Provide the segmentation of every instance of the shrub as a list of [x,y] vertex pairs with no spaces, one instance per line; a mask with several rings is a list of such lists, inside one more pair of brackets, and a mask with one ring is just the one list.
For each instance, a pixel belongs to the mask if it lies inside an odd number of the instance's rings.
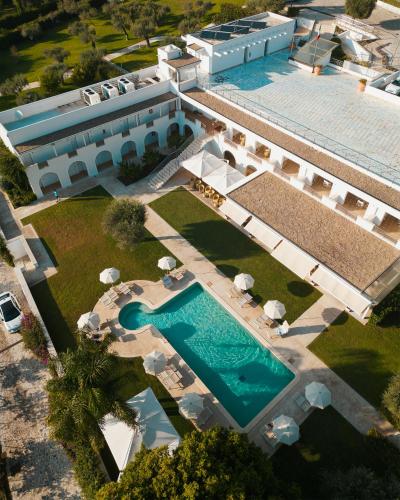
[[369,17],[374,9],[376,4],[376,0],[346,0],[345,5],[345,13],[349,16],[359,19],[365,19]]
[[391,378],[388,386],[383,395],[383,405],[385,409],[388,413],[389,417],[393,424],[396,428],[400,429],[400,373]]
[[37,92],[33,91],[29,91],[27,92],[21,93],[17,95],[16,99],[16,103],[18,106],[34,102],[40,99],[40,95]]
[[37,356],[44,361],[48,361],[49,355],[47,348],[47,341],[43,331],[42,325],[38,319],[33,313],[29,312],[23,316],[22,320],[21,331],[20,331],[25,347],[29,349]]
[[139,164],[133,162],[123,161],[119,165],[119,176],[124,180],[130,182],[128,183],[134,182],[138,180],[143,176],[142,172],[143,170],[143,166]]
[[10,267],[14,267],[14,263],[13,258],[6,244],[6,242],[2,236],[0,234],[0,259],[10,266]]
[[381,323],[388,316],[394,314],[400,315],[400,284],[395,289],[382,300],[378,305],[374,307],[372,314],[368,322],[373,325],[377,325]]
[[143,239],[145,231],[144,226],[146,218],[146,207],[141,203],[134,200],[122,199],[124,200],[114,200],[109,206],[105,212],[103,220],[103,227],[104,231],[112,236],[118,243],[119,247],[132,247]]
[[8,96],[15,95],[21,92],[28,83],[28,81],[24,75],[20,74],[17,74],[12,77],[4,81],[0,86],[0,92],[4,95]]

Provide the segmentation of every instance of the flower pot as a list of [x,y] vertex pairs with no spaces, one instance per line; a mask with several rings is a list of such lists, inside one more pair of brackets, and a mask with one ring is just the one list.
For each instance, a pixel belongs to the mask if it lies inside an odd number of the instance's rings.
[[366,87],[366,81],[364,80],[360,80],[358,84],[358,91],[360,92],[364,92]]
[[318,65],[314,67],[313,73],[317,76],[319,76],[322,72],[322,66]]

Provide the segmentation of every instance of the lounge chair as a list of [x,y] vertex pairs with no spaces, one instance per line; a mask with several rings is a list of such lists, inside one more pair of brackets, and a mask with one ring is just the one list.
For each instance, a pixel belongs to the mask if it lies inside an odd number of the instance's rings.
[[196,420],[196,424],[200,426],[201,426],[205,425],[210,418],[211,418],[212,414],[211,410],[207,407],[204,407],[203,411],[202,412]]
[[121,283],[116,287],[119,293],[126,295],[130,293],[130,287],[125,283]]
[[260,432],[264,439],[271,447],[275,447],[278,443],[278,440],[276,436],[270,428],[266,425],[260,430]]
[[183,269],[175,271],[173,275],[172,275],[175,280],[180,281],[185,277],[186,273],[186,269]]
[[173,282],[171,277],[167,275],[162,278],[162,282],[165,288],[169,289],[173,286]]
[[247,293],[240,297],[239,297],[237,301],[240,307],[244,307],[244,306],[249,304],[253,301],[253,297],[249,294]]
[[235,286],[234,286],[230,288],[229,293],[229,297],[232,298],[241,298],[242,296],[242,292]]
[[253,320],[251,323],[258,328],[271,328],[275,326],[275,322],[265,314],[262,314]]
[[295,402],[297,406],[303,410],[305,412],[307,412],[311,407],[310,403],[307,400],[303,395],[299,393],[294,399]]

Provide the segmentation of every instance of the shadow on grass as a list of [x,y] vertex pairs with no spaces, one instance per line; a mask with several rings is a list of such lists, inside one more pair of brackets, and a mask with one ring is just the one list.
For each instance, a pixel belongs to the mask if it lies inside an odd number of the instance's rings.
[[39,239],[46,251],[54,266],[57,267],[59,266],[57,259],[54,254],[50,247],[44,238],[39,238]]
[[400,328],[400,314],[397,312],[393,312],[389,314],[378,324],[378,327],[383,328]]
[[309,284],[305,282],[301,281],[291,281],[287,283],[287,288],[289,292],[293,295],[297,297],[306,297],[312,294],[314,290],[314,288]]

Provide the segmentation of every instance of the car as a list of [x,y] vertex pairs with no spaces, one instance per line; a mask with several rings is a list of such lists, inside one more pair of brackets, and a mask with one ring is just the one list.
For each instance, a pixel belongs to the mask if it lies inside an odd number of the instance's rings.
[[385,91],[394,95],[400,96],[400,78],[394,80],[385,87]]
[[22,313],[21,308],[15,296],[10,292],[5,292],[0,294],[0,318],[4,323],[6,330],[10,333],[14,333],[19,331],[21,326],[22,318]]

